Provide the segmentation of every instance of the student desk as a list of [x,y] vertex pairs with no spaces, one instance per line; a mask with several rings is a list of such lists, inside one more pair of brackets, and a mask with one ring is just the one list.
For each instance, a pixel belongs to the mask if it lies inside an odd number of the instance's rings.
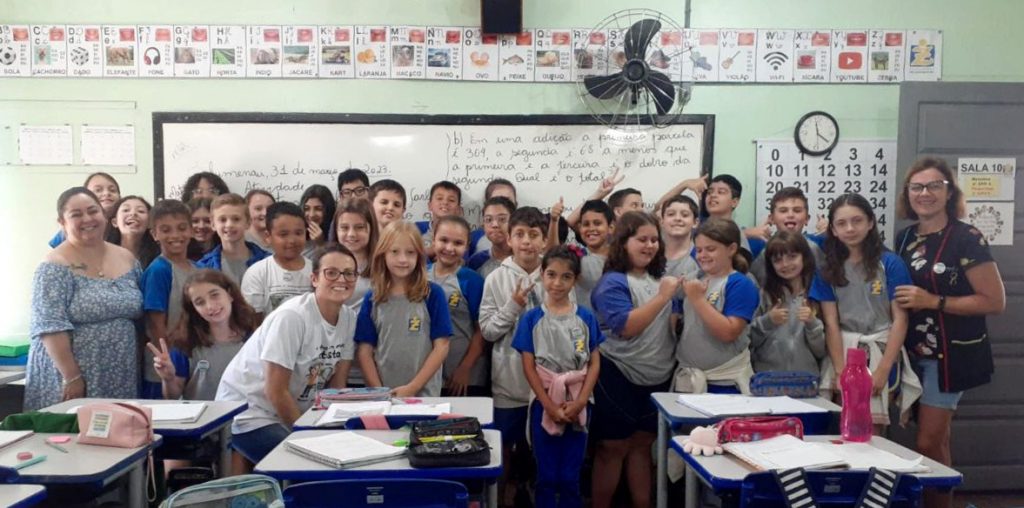
[[[246,402],[224,401],[194,401],[206,403],[206,408],[195,423],[170,423],[154,422],[154,432],[166,438],[171,442],[175,440],[184,441],[201,441],[217,433],[220,449],[218,464],[218,471],[222,477],[230,474],[231,456],[229,444],[231,440],[231,423],[233,418],[245,410],[247,406]],[[97,402],[120,402],[114,399],[99,399],[85,398],[69,400],[41,410],[50,412],[63,413],[74,407]],[[177,400],[140,400],[135,402],[149,405],[179,403],[186,402]]]
[[0,387],[5,386],[8,384],[24,379],[26,374],[24,369],[20,370],[0,370]]
[[403,457],[359,467],[339,469],[309,459],[286,449],[285,442],[294,439],[312,437],[339,432],[354,432],[390,444],[399,440],[408,440],[409,432],[397,430],[317,430],[294,432],[256,465],[254,472],[270,476],[280,481],[317,481],[321,480],[403,478],[459,480],[464,479],[480,479],[488,482],[487,507],[497,507],[497,481],[502,471],[502,449],[500,432],[495,430],[484,430],[485,438],[491,448],[490,462],[487,466],[454,468],[432,468],[416,469],[411,467],[407,458]]
[[[658,411],[658,430],[656,444],[657,455],[656,470],[656,508],[666,508],[668,487],[667,466],[668,440],[673,428],[683,425],[698,426],[711,425],[723,419],[722,417],[710,417],[683,404],[676,402],[678,393],[660,392],[651,394],[652,400]],[[823,408],[830,412],[841,412],[841,407],[821,397],[811,399],[799,399],[802,401]],[[688,504],[691,498],[696,501],[696,488],[694,475],[689,466],[686,466],[686,497]]]
[[[672,449],[684,459],[688,467],[687,471],[693,470],[701,481],[719,495],[737,495],[746,476],[755,471],[749,466],[730,454],[714,455],[709,457],[691,455],[683,451],[683,442],[686,436],[675,436],[671,442]],[[927,473],[912,473],[918,479],[923,487],[948,490],[962,483],[962,475],[957,471],[924,456],[922,463],[931,470]],[[910,459],[917,458],[919,454],[887,439],[874,435],[869,443],[873,446],[901,457]],[[828,435],[804,436],[805,441],[825,441],[840,438],[834,435]],[[686,508],[696,508],[696,497],[691,501],[687,495]]]
[[46,498],[46,488],[40,485],[18,484],[5,484],[0,486],[0,506],[6,506],[10,508],[25,508],[37,505]]
[[[471,417],[476,417],[483,428],[491,428],[493,424],[493,400],[488,397],[418,397],[414,398],[424,404],[451,403],[451,413]],[[293,425],[293,431],[322,429],[326,427],[316,427],[316,422],[325,414],[325,410],[310,408]]]
[[0,450],[0,465],[12,467],[20,462],[16,457],[18,452],[27,451],[37,457],[45,454],[47,459],[18,471],[19,475],[13,481],[26,484],[36,484],[51,487],[87,486],[98,490],[128,473],[129,506],[146,506],[146,466],[149,453],[162,444],[162,436],[156,435],[153,442],[145,446],[132,449],[91,445],[79,445],[74,438],[69,443],[61,444],[69,453],[65,454],[45,445],[45,438],[56,434],[42,434],[38,433]]

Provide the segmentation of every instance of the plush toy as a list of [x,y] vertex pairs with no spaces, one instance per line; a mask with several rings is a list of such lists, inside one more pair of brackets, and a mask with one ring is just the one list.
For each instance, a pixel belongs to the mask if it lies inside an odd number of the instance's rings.
[[718,430],[713,426],[708,426],[704,427],[698,427],[692,430],[688,439],[684,442],[683,447],[684,451],[692,455],[699,455],[710,456],[716,454],[722,454],[723,450],[718,441]]

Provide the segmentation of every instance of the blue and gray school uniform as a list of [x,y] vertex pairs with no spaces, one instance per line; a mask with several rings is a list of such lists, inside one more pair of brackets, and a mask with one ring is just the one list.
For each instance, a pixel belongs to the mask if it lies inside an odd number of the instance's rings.
[[756,316],[750,326],[750,345],[754,372],[775,371],[803,371],[819,375],[819,363],[827,355],[823,322],[816,316],[805,323],[799,320],[798,315],[800,307],[807,305],[805,294],[792,295],[787,288],[782,303],[789,311],[788,321],[776,326],[768,314],[776,305],[768,294],[763,292]]
[[587,254],[580,259],[580,275],[577,279],[575,287],[578,305],[588,310],[593,311],[591,300],[591,296],[593,291],[603,274],[606,257],[598,254],[588,252]]
[[[143,307],[144,312],[158,312],[166,314],[166,328],[168,332],[175,329],[182,312],[182,293],[185,280],[192,271],[197,267],[189,260],[190,269],[185,269],[174,264],[161,254],[145,270],[142,277]],[[144,351],[143,380],[142,394],[143,398],[156,399],[162,399],[162,389],[161,380],[153,366],[153,356],[147,347]],[[153,341],[161,337],[148,337]]]
[[[426,300],[419,302],[411,302],[404,296],[391,295],[386,302],[378,303],[373,302],[373,290],[367,292],[358,317],[354,337],[356,343],[366,343],[374,346],[374,358],[382,384],[387,387],[398,387],[409,383],[421,369],[432,350],[434,339],[448,339],[453,333],[447,302],[440,286],[430,282]],[[442,369],[438,369],[417,395],[437,397],[441,395],[442,381]]]
[[481,250],[470,256],[466,266],[471,269],[477,272],[484,280],[502,264],[502,260],[497,259],[492,256],[489,246],[487,249]]
[[182,395],[183,400],[215,400],[217,391],[222,375],[227,367],[244,345],[244,341],[231,343],[215,343],[210,346],[200,346],[193,348],[189,356],[177,348],[170,349],[170,358],[175,369],[175,376],[187,379]]
[[[572,312],[557,315],[549,313],[546,304],[528,311],[521,317],[516,329],[512,347],[522,353],[534,354],[536,364],[558,374],[581,370],[588,365],[591,354],[605,341],[596,318],[586,309],[575,305]],[[536,501],[538,506],[557,506],[569,506],[581,506],[579,487],[581,469],[586,449],[587,431],[576,424],[566,425],[563,434],[559,436],[551,436],[542,428],[543,406],[536,399],[530,404],[530,434],[537,465]]]
[[[704,322],[693,308],[692,302],[688,299],[683,300],[683,331],[675,355],[680,367],[707,370],[716,368],[738,356],[748,349],[750,342],[748,325],[737,339],[728,343],[717,339],[708,331]],[[735,271],[724,277],[703,277],[708,285],[705,295],[705,300],[726,317],[738,317],[749,323],[753,318],[759,302],[758,290],[753,281],[743,274]]]
[[[804,236],[807,241],[813,256],[815,263],[816,269],[822,268],[825,263],[825,257],[822,248],[824,239],[821,235],[809,234],[804,233]],[[749,274],[753,275],[760,288],[765,286],[767,269],[765,264],[770,261],[766,259],[763,249],[753,260],[750,267]]]
[[838,307],[840,330],[863,334],[874,334],[888,329],[892,325],[891,302],[895,297],[895,288],[900,285],[912,284],[907,268],[902,259],[893,252],[885,251],[875,278],[869,281],[862,263],[845,262],[844,269],[848,284],[842,287],[832,286],[822,277],[820,272],[814,277],[808,297],[819,302],[835,302]]
[[665,274],[677,277],[684,277],[689,280],[694,279],[700,276],[701,270],[695,258],[696,254],[696,248],[692,247],[689,253],[676,259],[666,259]]
[[[358,278],[352,295],[345,303],[357,316],[360,311],[366,294],[370,291],[372,283],[368,277],[364,277],[360,275]],[[347,382],[347,386],[351,387],[355,386],[360,387],[365,385],[365,379],[362,370],[357,361],[353,361],[349,371]]]
[[237,284],[241,284],[246,269],[261,260],[271,255],[269,251],[265,250],[255,243],[246,240],[245,245],[250,250],[250,255],[248,259],[244,260],[244,265],[241,261],[225,260],[222,255],[223,247],[220,243],[201,258],[196,264],[200,268],[207,268],[221,271]]
[[[449,350],[443,366],[443,379],[449,379],[461,363],[467,352],[472,338],[478,327],[479,309],[483,293],[484,280],[480,275],[466,267],[461,267],[454,273],[439,278],[436,274],[436,264],[428,268],[428,280],[438,285],[443,289],[451,319],[453,334],[449,342]],[[489,372],[487,355],[482,355],[471,368],[470,386],[483,387],[487,385]]]
[[472,230],[470,234],[470,238],[469,247],[467,251],[468,255],[471,256],[482,251],[489,250],[493,243],[487,238],[483,227],[479,227],[479,228]]

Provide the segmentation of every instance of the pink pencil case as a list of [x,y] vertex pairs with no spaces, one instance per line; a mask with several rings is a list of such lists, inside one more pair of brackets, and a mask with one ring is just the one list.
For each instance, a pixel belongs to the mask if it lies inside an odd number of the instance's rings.
[[135,448],[147,444],[153,440],[152,412],[150,408],[131,403],[119,402],[99,403],[83,405],[77,412],[80,431],[77,441],[80,444],[86,444],[127,448]]

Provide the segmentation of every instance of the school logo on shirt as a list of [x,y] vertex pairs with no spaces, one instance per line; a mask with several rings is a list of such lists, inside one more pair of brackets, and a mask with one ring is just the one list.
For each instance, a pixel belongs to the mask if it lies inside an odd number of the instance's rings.
[[707,295],[706,300],[713,306],[717,305],[721,297],[721,291],[713,291]]
[[882,281],[879,279],[875,279],[871,284],[871,294],[876,296],[882,294]]
[[450,308],[454,309],[460,304],[461,300],[461,294],[458,292],[453,292],[448,299],[448,304]]
[[574,345],[574,349],[576,353],[585,353],[586,344],[584,331],[580,327],[575,327],[570,330],[570,335]]
[[421,330],[422,322],[422,318],[418,316],[413,316],[409,318],[408,327],[408,331],[413,332],[418,332]]

